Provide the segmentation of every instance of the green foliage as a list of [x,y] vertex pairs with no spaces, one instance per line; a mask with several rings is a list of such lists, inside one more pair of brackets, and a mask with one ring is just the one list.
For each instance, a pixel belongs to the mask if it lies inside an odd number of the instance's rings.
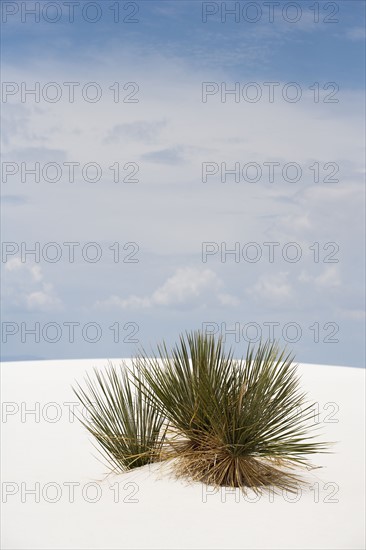
[[88,374],[85,380],[86,386],[85,390],[78,384],[74,391],[87,412],[86,418],[80,419],[83,424],[98,442],[113,471],[126,471],[155,461],[160,454],[160,450],[164,437],[164,418],[142,391],[142,383],[138,372],[133,369],[129,372],[122,366],[116,368],[111,363],[104,373],[94,369],[94,381]]
[[133,361],[131,369],[117,371],[112,365],[106,375],[95,372],[96,380],[87,379],[87,393],[79,387],[78,397],[91,413],[91,422],[84,423],[101,445],[112,463],[123,469],[128,469],[157,460],[174,459],[175,469],[178,475],[211,484],[238,487],[250,487],[256,490],[271,485],[292,490],[300,480],[293,472],[294,467],[309,467],[308,455],[326,450],[328,444],[314,441],[314,435],[308,435],[313,427],[313,404],[306,404],[306,396],[300,389],[293,357],[284,350],[280,350],[277,344],[268,342],[248,349],[245,359],[235,360],[232,351],[225,352],[222,340],[196,332],[180,336],[180,342],[169,352],[164,343],[158,347],[155,355],[149,358],[143,350]]
[[303,466],[309,465],[306,455],[323,451],[328,444],[313,441],[314,436],[308,435],[314,413],[313,404],[306,405],[306,396],[300,390],[293,358],[274,343],[260,344],[257,349],[248,348],[245,360],[235,360],[231,351],[225,354],[222,341],[196,332],[180,338],[180,343],[169,353],[164,345],[158,347],[157,357],[150,359],[141,354],[134,363],[145,381],[150,396],[155,396],[156,406],[167,418],[177,434],[179,443],[172,442],[177,458],[182,460],[177,469],[184,475],[216,485],[227,484],[231,486],[249,485],[253,486],[270,484],[275,480],[287,488],[291,487],[294,476],[289,473],[281,475],[278,467],[291,467],[296,463]]

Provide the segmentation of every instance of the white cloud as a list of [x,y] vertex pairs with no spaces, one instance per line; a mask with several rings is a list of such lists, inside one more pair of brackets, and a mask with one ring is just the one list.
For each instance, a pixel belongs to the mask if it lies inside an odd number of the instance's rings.
[[56,293],[52,284],[44,281],[44,276],[40,265],[23,262],[19,257],[14,257],[7,261],[5,265],[5,272],[9,272],[9,277],[5,279],[4,290],[9,305],[25,307],[29,311],[46,311],[61,310],[62,304]]
[[240,304],[240,300],[234,296],[226,293],[220,293],[219,295],[218,293],[218,298],[221,305],[226,306],[230,306],[235,307],[239,305]]
[[[342,90],[342,100],[334,109],[324,103],[314,104],[304,86],[304,99],[295,105],[283,101],[280,83],[275,103],[269,105],[263,85],[263,100],[253,104],[243,101],[236,103],[230,95],[226,104],[221,103],[219,92],[204,105],[201,100],[202,72],[178,62],[179,58],[146,56],[138,63],[132,63],[129,55],[118,62],[122,73],[139,83],[141,91],[139,104],[116,106],[108,86],[116,80],[112,68],[117,59],[99,54],[105,63],[102,82],[103,98],[93,105],[79,99],[73,105],[64,100],[54,104],[43,103],[36,108],[30,100],[19,115],[18,127],[36,131],[45,138],[48,149],[42,152],[40,141],[30,151],[28,135],[20,131],[10,136],[8,146],[8,160],[33,162],[78,162],[82,166],[91,161],[99,163],[103,171],[101,181],[91,185],[81,181],[81,167],[75,169],[77,176],[74,184],[60,182],[53,185],[26,186],[19,183],[20,173],[12,178],[14,192],[31,189],[32,199],[22,210],[24,224],[15,224],[8,213],[8,224],[16,240],[22,240],[27,226],[27,238],[38,242],[44,238],[43,227],[53,226],[53,239],[57,241],[101,239],[115,241],[116,226],[121,234],[132,234],[134,241],[142,243],[150,251],[166,255],[177,252],[197,255],[202,241],[235,241],[242,235],[252,235],[248,240],[255,240],[267,229],[269,212],[277,220],[287,217],[283,228],[284,240],[294,240],[325,220],[339,228],[330,218],[346,216],[359,203],[357,191],[348,180],[335,185],[312,185],[292,202],[294,195],[313,174],[307,167],[317,160],[322,163],[346,158],[356,168],[362,159],[363,127],[361,93]],[[236,163],[279,161],[282,167],[287,162],[297,162],[303,167],[304,177],[300,184],[246,185],[202,185],[202,162],[214,162],[220,165],[224,160],[231,167]],[[48,67],[43,60],[36,72],[38,81],[69,81],[73,65]],[[33,81],[31,69],[20,71],[14,67],[9,72],[8,81]],[[127,162],[137,162],[139,184],[127,184],[122,181],[131,171],[123,168]],[[220,71],[205,71],[204,80],[223,82],[230,88],[232,78]],[[92,76],[95,65],[82,67],[79,79],[86,82],[96,80]],[[67,223],[54,224],[55,206],[62,212],[67,212]],[[113,184],[112,164],[120,162],[120,184]],[[229,218],[215,213],[236,210],[239,216]],[[338,207],[346,198],[341,188],[348,189],[347,209]],[[105,143],[105,136],[120,138],[113,141]],[[318,230],[316,241],[320,239],[323,230]],[[11,118],[14,105],[8,103]],[[63,168],[63,176],[66,181],[68,170]],[[288,229],[297,235],[289,238]],[[163,121],[168,121],[162,129],[159,124]],[[263,181],[267,172],[263,166]],[[187,225],[187,211],[191,219]],[[95,220],[104,219],[97,226]],[[74,198],[70,203],[71,188]]]
[[[185,65],[179,58],[148,55],[138,63],[132,62],[133,56],[125,55],[118,63],[122,73],[140,85],[140,103],[116,105],[108,88],[115,80],[115,58],[100,51],[98,59],[104,67],[101,84],[103,91],[102,101],[94,104],[78,101],[35,105],[30,100],[17,115],[16,106],[8,105],[9,130],[16,123],[16,132],[10,132],[6,144],[9,161],[33,163],[76,161],[82,165],[91,161],[99,163],[103,170],[103,179],[93,185],[82,182],[79,167],[75,183],[21,185],[19,172],[13,179],[12,194],[28,194],[21,213],[22,223],[16,222],[11,208],[4,208],[5,220],[14,241],[44,241],[44,227],[50,228],[48,238],[58,242],[72,241],[137,242],[141,249],[138,281],[152,284],[142,291],[126,283],[127,291],[121,291],[121,271],[115,266],[108,270],[108,279],[91,274],[87,286],[77,271],[61,268],[66,285],[79,288],[77,301],[87,309],[99,297],[99,308],[151,312],[162,323],[169,308],[191,311],[213,306],[234,315],[240,301],[228,292],[241,297],[248,287],[246,316],[253,319],[265,307],[277,313],[280,308],[303,306],[302,312],[314,308],[316,314],[328,306],[327,299],[335,306],[334,295],[320,289],[335,288],[339,302],[344,289],[352,294],[346,298],[356,307],[361,268],[359,248],[355,246],[355,236],[363,221],[362,207],[363,199],[360,182],[364,139],[363,116],[363,99],[358,91],[341,90],[339,104],[314,103],[309,81],[302,84],[303,97],[295,106],[282,100],[283,82],[276,89],[276,101],[270,105],[266,99],[266,88],[262,86],[263,98],[257,103],[235,102],[232,97],[222,104],[220,91],[204,104],[201,99],[202,81],[226,82],[228,90],[238,79],[243,86],[250,75],[236,76],[224,67],[200,71],[195,64]],[[275,267],[264,259],[253,265],[229,261],[218,270],[213,263],[201,264],[201,245],[207,241],[221,243],[277,241]],[[228,168],[256,161],[263,169],[263,184],[202,184],[202,162],[226,163]],[[11,302],[22,300],[18,307],[45,309],[55,307],[56,290],[43,287],[42,271],[27,271],[28,282],[14,288]],[[8,81],[73,81],[73,64],[48,66],[43,59],[36,68],[9,70]],[[272,184],[267,183],[263,162],[280,162],[279,172],[287,162],[297,162],[302,168],[303,178],[297,184],[281,183],[281,176]],[[323,247],[329,240],[338,244],[342,261],[342,284],[336,272],[314,264],[313,243],[319,242],[321,261],[332,251]],[[283,245],[293,241],[301,245],[302,257],[298,264],[285,265],[281,252]],[[139,164],[138,185],[127,185],[121,181],[129,172],[122,169],[127,161]],[[83,83],[95,80],[95,64],[90,68],[86,63],[74,77]],[[327,184],[322,180],[333,171],[324,167],[326,162],[339,163],[339,183]],[[145,280],[157,257],[162,259],[170,277],[155,274]],[[114,184],[111,167],[118,160],[122,172],[120,184]],[[313,162],[320,162],[320,183],[313,183]],[[233,287],[226,286],[208,267],[229,278]],[[75,294],[69,294],[65,299],[65,307],[74,308]],[[181,271],[183,265],[191,265],[190,271]],[[258,81],[267,81],[264,68],[262,76]],[[221,261],[219,254],[208,262]],[[110,258],[107,251],[101,263]],[[352,289],[344,282],[352,280]],[[239,51],[233,54],[238,62]]]
[[26,306],[28,310],[33,311],[51,311],[56,309],[60,309],[61,303],[60,299],[56,296],[54,292],[53,285],[49,283],[47,284],[44,283],[42,286],[42,290],[32,292],[25,297]]
[[303,283],[313,283],[318,290],[331,289],[338,288],[341,284],[341,280],[338,266],[333,265],[328,267],[320,274],[315,276],[311,275],[304,271],[299,275],[299,281]]
[[293,297],[293,291],[288,279],[288,272],[278,272],[280,273],[261,276],[253,286],[248,288],[246,292],[260,302],[271,305],[286,305]]
[[188,267],[176,269],[175,273],[169,278],[149,296],[141,297],[135,295],[131,295],[125,299],[114,295],[103,301],[99,301],[94,305],[99,308],[112,307],[116,307],[124,309],[129,309],[150,308],[154,306],[167,307],[179,307],[184,306],[197,307],[206,305],[210,302],[215,302],[221,305],[238,305],[238,300],[233,296],[226,293],[220,293],[219,290],[223,287],[223,283],[216,273],[209,269],[203,269]]
[[23,263],[19,257],[14,257],[7,261],[5,265],[5,270],[11,272],[21,272],[25,270],[30,274],[33,281],[36,282],[40,282],[43,278],[41,267],[38,265],[33,264],[28,266],[24,261]]
[[208,291],[217,292],[222,285],[221,281],[213,271],[209,269],[200,270],[195,268],[188,268],[179,268],[172,277],[168,278],[164,284],[153,293],[152,298],[152,303],[165,306],[184,303],[192,298],[196,298]]
[[340,313],[344,318],[356,321],[365,321],[366,314],[365,310],[359,309],[344,309],[340,311]]
[[34,282],[40,282],[43,278],[41,267],[37,265],[34,265],[30,267],[30,272]]
[[348,30],[346,33],[347,38],[348,38],[353,41],[364,41],[366,37],[366,32],[365,27],[359,26],[361,27],[354,27]]
[[129,140],[147,142],[156,141],[158,135],[167,123],[165,120],[160,120],[155,122],[141,121],[136,121],[131,123],[119,124],[115,125],[109,130],[105,139],[104,138],[104,143],[120,143],[121,141],[128,142]]
[[23,265],[20,258],[18,257],[14,257],[7,261],[7,262],[5,265],[5,270],[8,271],[17,271],[23,268]]

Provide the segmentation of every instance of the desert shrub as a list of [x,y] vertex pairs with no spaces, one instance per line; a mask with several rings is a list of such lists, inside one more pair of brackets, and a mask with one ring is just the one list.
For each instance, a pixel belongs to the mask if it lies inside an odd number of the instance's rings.
[[234,358],[232,350],[225,352],[222,340],[194,331],[181,336],[178,344],[169,351],[163,342],[151,357],[142,350],[132,362],[132,368],[111,366],[105,375],[95,371],[95,380],[87,379],[87,392],[79,387],[77,394],[80,400],[91,412],[91,420],[84,423],[89,431],[95,436],[113,465],[125,470],[155,461],[173,460],[175,472],[180,476],[216,486],[240,487],[244,490],[249,487],[257,491],[270,486],[295,491],[302,478],[297,474],[303,468],[310,468],[309,455],[326,450],[329,444],[315,440],[313,420],[314,404],[307,404],[306,395],[300,390],[300,383],[293,357],[275,343],[267,342],[254,347],[249,346],[245,358],[238,360]]
[[117,472],[125,471],[156,461],[160,456],[160,451],[164,438],[165,429],[164,424],[165,419],[160,412],[146,396],[139,373],[135,369],[127,370],[124,365],[116,367],[110,363],[108,368],[104,371],[94,370],[94,376],[87,375],[85,379],[85,390],[79,383],[73,390],[87,412],[80,420],[87,429],[96,439],[99,444],[98,448],[102,453],[113,470]]

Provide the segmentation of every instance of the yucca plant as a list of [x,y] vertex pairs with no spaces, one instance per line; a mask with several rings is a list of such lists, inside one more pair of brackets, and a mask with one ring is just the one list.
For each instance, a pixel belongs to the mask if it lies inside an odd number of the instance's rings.
[[313,415],[313,404],[306,405],[306,395],[299,390],[299,379],[291,355],[279,350],[275,343],[260,344],[256,350],[249,347],[245,360],[234,360],[232,351],[225,353],[222,340],[197,332],[181,336],[180,343],[169,353],[164,343],[158,347],[158,352],[152,359],[141,353],[134,361],[135,370],[145,387],[146,397],[170,424],[170,434],[162,448],[164,458],[175,458],[176,472],[180,475],[215,486],[250,487],[257,491],[270,486],[294,491],[302,480],[294,471],[294,467],[310,467],[307,455],[326,450],[327,444],[313,441],[314,435],[308,435]]
[[314,404],[306,404],[306,395],[301,391],[293,357],[275,343],[268,342],[248,349],[245,359],[235,360],[232,351],[225,352],[222,339],[193,332],[181,336],[178,344],[169,352],[164,343],[157,347],[157,352],[150,357],[143,351],[133,360],[131,369],[126,365],[117,368],[112,365],[104,373],[94,369],[94,379],[87,375],[85,390],[79,385],[74,391],[88,412],[88,418],[82,419],[84,426],[94,435],[113,470],[124,471],[156,461],[173,460],[176,473],[187,478],[216,486],[240,487],[244,491],[249,487],[258,492],[265,488],[296,490],[302,481],[298,472],[311,466],[308,455],[327,450],[328,443],[314,441],[315,435],[311,434]]
[[103,373],[94,368],[94,378],[89,375],[85,378],[86,390],[78,384],[74,391],[79,400],[88,413],[79,419],[86,428],[96,439],[99,444],[98,448],[109,464],[110,468],[116,472],[123,472],[159,460],[166,428],[164,424],[165,418],[161,413],[147,397],[143,387],[140,375],[135,369],[127,370],[124,366],[116,367],[109,363],[109,367]]

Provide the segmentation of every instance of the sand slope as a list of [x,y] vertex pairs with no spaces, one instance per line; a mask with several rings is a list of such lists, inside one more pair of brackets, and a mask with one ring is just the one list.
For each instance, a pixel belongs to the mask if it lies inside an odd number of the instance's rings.
[[335,441],[334,454],[320,455],[314,459],[322,468],[311,473],[312,488],[297,495],[269,495],[258,498],[251,494],[244,498],[240,492],[216,492],[199,484],[189,485],[171,478],[159,467],[146,467],[125,475],[103,477],[107,469],[96,459],[90,437],[69,412],[78,405],[70,385],[92,367],[107,365],[107,360],[91,360],[2,363],[2,549],[137,549],[152,548],[175,549],[360,549],[365,547],[364,532],[365,497],[364,486],[365,371],[360,369],[303,364],[299,366],[303,387],[319,405],[319,425],[325,439]]

